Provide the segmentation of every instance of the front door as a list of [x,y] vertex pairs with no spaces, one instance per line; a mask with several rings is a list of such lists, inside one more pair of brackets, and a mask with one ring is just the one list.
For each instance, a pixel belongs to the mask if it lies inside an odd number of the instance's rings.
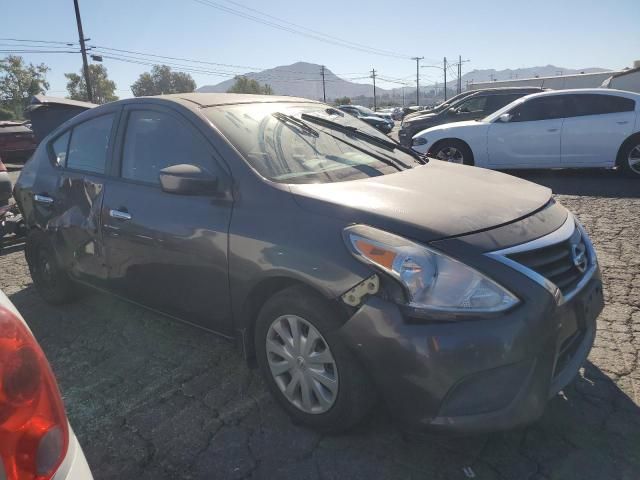
[[217,196],[186,196],[164,192],[159,185],[159,170],[171,165],[182,164],[196,165],[218,175],[221,191],[230,185],[229,177],[216,160],[214,151],[202,135],[190,122],[172,110],[145,106],[131,106],[126,108],[123,117],[124,124],[119,133],[121,157],[118,178],[109,183],[103,205],[104,242],[109,262],[109,287],[124,296],[145,305],[224,334],[232,334],[227,255],[228,230],[232,209],[230,192]]
[[498,119],[491,124],[488,131],[487,147],[490,167],[497,168],[542,168],[559,167],[561,160],[561,135],[563,120],[567,113],[567,105],[566,96],[560,95],[536,97],[516,106],[509,112],[511,119],[507,122],[503,122]]
[[562,133],[562,166],[611,166],[615,165],[618,150],[627,137],[632,133],[635,121],[635,101],[624,97],[604,94],[571,94],[574,106],[574,111],[572,116],[564,121]]

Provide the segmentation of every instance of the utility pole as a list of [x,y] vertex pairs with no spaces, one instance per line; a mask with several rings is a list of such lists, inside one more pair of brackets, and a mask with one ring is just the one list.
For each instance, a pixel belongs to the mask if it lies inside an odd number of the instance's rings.
[[326,104],[326,97],[325,78],[325,65],[321,66],[322,85],[323,91],[323,100]]
[[445,56],[444,59],[444,66],[443,70],[444,74],[444,99],[446,102],[447,98],[447,60]]
[[402,89],[402,104],[404,108],[405,105],[405,87],[403,84]]
[[86,52],[85,40],[83,32],[79,8],[78,0],[74,0],[75,13],[78,31],[82,57],[83,63],[83,69],[85,80],[86,85],[87,95],[89,102],[93,102],[93,93],[91,84],[90,79],[89,69]]
[[413,57],[412,59],[416,61],[416,103],[418,107],[420,105],[419,94],[419,63],[421,59],[424,59],[424,57]]
[[458,70],[458,84],[457,93],[460,94],[462,89],[462,84],[461,75],[462,67],[461,69],[462,64],[462,60],[461,55],[459,55]]
[[376,72],[373,68],[371,72],[372,74],[371,78],[373,79],[373,102],[374,100],[373,109],[375,113],[377,105],[376,100],[376,82],[375,84],[376,76]]

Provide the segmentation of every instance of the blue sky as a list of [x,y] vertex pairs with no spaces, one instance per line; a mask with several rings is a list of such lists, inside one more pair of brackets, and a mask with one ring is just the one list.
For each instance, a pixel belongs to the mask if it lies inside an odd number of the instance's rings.
[[[209,1],[257,16],[239,4],[341,39],[408,56],[425,56],[424,64],[441,62],[444,55],[453,60],[460,54],[466,59],[465,70],[489,68],[502,69],[552,64],[568,68],[600,67],[617,69],[629,66],[640,57],[640,0],[622,0],[615,2],[584,0],[540,0],[536,2],[463,0],[452,2],[409,0],[398,2],[374,0],[362,1],[329,0],[314,2],[286,0],[109,0],[80,0],[85,35],[96,45],[228,64],[269,68],[301,61],[323,64],[336,73],[357,79],[373,67],[385,77],[414,79],[415,63],[408,59],[370,54],[326,43],[273,28],[199,3]],[[72,0],[4,1],[0,37],[63,41],[78,41]],[[22,54],[28,62],[46,62],[52,69],[48,77],[53,95],[65,95],[65,72],[78,71],[81,65],[80,54],[29,54]],[[129,86],[148,66],[105,59],[103,63],[116,83],[121,97],[130,96]],[[217,83],[230,77],[193,73],[198,85]],[[441,80],[436,69],[423,69],[421,84]],[[241,72],[238,68],[205,66],[218,71]],[[8,48],[5,41],[0,41],[0,50]],[[389,88],[395,85],[380,82],[380,86]]]

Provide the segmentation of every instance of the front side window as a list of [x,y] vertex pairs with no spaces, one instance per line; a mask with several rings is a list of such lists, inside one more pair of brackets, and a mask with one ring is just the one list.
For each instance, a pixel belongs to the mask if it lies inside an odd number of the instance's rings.
[[[252,104],[211,107],[203,112],[261,176],[280,183],[327,183],[357,179],[388,174],[414,167],[418,162],[414,156],[398,149],[396,144],[387,137],[363,122],[326,105],[309,103],[257,103]],[[307,115],[340,125],[329,126],[303,119]],[[348,131],[348,127],[354,127],[370,138],[364,138]]]
[[161,170],[169,166],[181,164],[190,164],[211,171],[213,166],[213,159],[204,141],[193,129],[169,114],[156,111],[134,110],[129,113],[125,135],[122,157],[121,176],[127,179],[148,183],[159,184],[159,174]]
[[457,112],[468,113],[480,113],[484,111],[486,107],[487,101],[487,96],[476,96],[460,103],[457,108]]
[[114,118],[114,114],[108,114],[84,122],[74,127],[71,132],[71,137],[66,155],[62,155],[62,150],[60,150],[61,156],[65,158],[65,167],[92,173],[104,174],[106,168],[107,152]]
[[567,103],[567,97],[564,95],[554,95],[535,98],[527,101],[514,108],[510,113],[512,115],[511,122],[535,121],[563,118],[569,115],[569,109]]

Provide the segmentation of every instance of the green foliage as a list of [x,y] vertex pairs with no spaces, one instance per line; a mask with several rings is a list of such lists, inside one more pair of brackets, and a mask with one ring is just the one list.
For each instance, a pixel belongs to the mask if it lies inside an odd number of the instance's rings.
[[10,120],[14,119],[14,113],[10,110],[9,109],[0,107],[0,121],[6,120]]
[[[89,75],[93,92],[93,103],[102,104],[113,101],[118,100],[118,98],[115,94],[116,86],[115,82],[109,79],[107,69],[102,65],[92,63],[89,67]],[[83,70],[81,68],[80,74],[72,73],[66,73],[64,74],[68,81],[66,86],[70,99],[84,101],[89,101],[87,93]]]
[[13,113],[14,118],[23,118],[24,109],[29,103],[32,96],[39,94],[44,94],[49,87],[46,77],[46,73],[51,69],[44,64],[34,65],[30,63],[26,64],[21,56],[10,55],[0,60],[0,107]]
[[236,76],[234,85],[227,90],[227,93],[241,93],[254,94],[273,95],[272,87],[268,84],[262,85],[257,81],[249,78],[245,76]]
[[347,105],[351,104],[351,100],[349,97],[345,96],[345,97],[336,98],[335,100],[335,104],[338,105]]
[[143,73],[131,87],[133,95],[137,97],[142,96],[148,96],[165,94],[194,92],[196,84],[190,74],[179,72],[173,72],[169,66],[163,65],[155,65],[150,72]]

